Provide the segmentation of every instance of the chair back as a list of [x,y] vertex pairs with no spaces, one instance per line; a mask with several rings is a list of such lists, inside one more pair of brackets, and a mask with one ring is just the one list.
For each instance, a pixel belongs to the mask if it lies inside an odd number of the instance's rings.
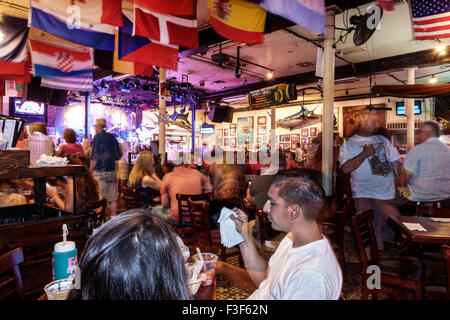
[[107,205],[108,203],[106,198],[103,198],[103,199],[95,201],[89,201],[86,205],[89,219],[90,218],[94,228],[98,227],[103,224],[105,220],[106,214]]
[[203,203],[193,202],[189,198],[188,203],[189,211],[193,228],[195,233],[195,239],[198,246],[202,248],[206,248],[211,253],[214,245],[212,239],[210,226],[208,214],[209,210],[209,201],[204,201]]
[[185,194],[177,194],[176,198],[178,202],[178,228],[179,234],[183,239],[187,237],[193,237],[195,232],[194,227],[189,227],[183,226],[183,223],[192,223],[191,218],[190,210],[188,200],[194,203],[205,202],[210,202],[211,197],[211,193],[206,193],[202,194],[191,194],[193,195]]
[[431,206],[420,205],[416,205],[416,215],[419,216],[426,216],[441,217],[445,217],[450,218],[450,209],[446,208],[438,208]]
[[379,251],[373,226],[374,213],[372,209],[368,209],[357,213],[352,218],[352,225],[354,230],[356,241],[360,256],[362,264],[362,274],[366,276],[366,271],[368,266],[372,264],[378,264],[379,260]]
[[21,275],[19,268],[19,264],[23,263],[24,259],[23,253],[21,247],[4,254],[0,256],[0,300],[4,300],[15,296],[22,301],[23,297],[23,285]]
[[125,201],[126,208],[127,210],[135,208],[139,208],[139,192],[137,188],[134,188],[123,185],[121,190]]
[[447,271],[447,299],[450,299],[450,246],[446,245],[443,245],[442,248],[442,253],[443,257],[446,261]]

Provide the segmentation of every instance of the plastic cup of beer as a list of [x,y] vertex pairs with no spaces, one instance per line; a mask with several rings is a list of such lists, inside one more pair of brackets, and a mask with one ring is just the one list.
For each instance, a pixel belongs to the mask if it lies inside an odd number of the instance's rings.
[[44,291],[46,292],[47,298],[49,300],[66,300],[69,294],[70,290],[74,287],[72,279],[60,279],[62,280],[57,280],[52,282],[48,284],[44,287]]
[[[214,277],[215,272],[215,268],[218,258],[218,256],[214,254],[210,253],[202,253],[203,261],[204,264],[203,267],[201,274],[204,274],[205,279],[202,283],[201,285],[204,286],[208,286],[212,284]],[[193,256],[194,261],[201,261],[199,254],[197,254]]]

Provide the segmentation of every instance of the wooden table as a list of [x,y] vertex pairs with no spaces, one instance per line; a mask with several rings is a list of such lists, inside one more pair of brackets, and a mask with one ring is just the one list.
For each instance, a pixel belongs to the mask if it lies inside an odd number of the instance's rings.
[[[432,220],[434,218],[427,217],[405,216],[393,216],[395,217],[390,217],[391,221],[406,235],[410,238],[412,242],[419,243],[447,244],[450,244],[450,222],[440,222]],[[402,222],[411,223],[418,223],[428,231],[413,231],[407,228]]]
[[[195,296],[194,297],[195,300],[216,300],[216,289],[217,291],[216,277],[214,277],[214,280],[211,286],[200,286]],[[38,300],[47,300],[47,296],[45,292],[44,294],[39,297]]]

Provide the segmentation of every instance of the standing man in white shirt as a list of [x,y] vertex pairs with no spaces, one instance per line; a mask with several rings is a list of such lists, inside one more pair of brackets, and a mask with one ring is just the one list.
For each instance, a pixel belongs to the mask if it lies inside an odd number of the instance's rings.
[[404,162],[403,171],[398,180],[401,187],[408,187],[406,196],[410,201],[419,202],[431,202],[450,199],[450,148],[439,140],[440,134],[440,124],[434,121],[427,121],[422,123],[421,127],[417,130],[416,141],[417,145],[409,151]]
[[374,231],[377,239],[377,243],[380,250],[384,250],[384,242],[393,242],[395,234],[388,224],[388,220],[389,216],[399,214],[396,208],[392,204],[390,200],[395,199],[395,178],[401,165],[400,154],[384,136],[378,135],[373,135],[373,130],[378,127],[378,121],[376,116],[369,111],[360,114],[360,125],[356,133],[344,143],[340,149],[339,160],[342,170],[346,173],[351,173],[351,185],[355,209],[359,211],[370,209],[374,209]]
[[[250,277],[254,284],[258,287],[249,298],[257,300],[335,300],[339,299],[342,287],[342,272],[334,252],[325,236],[323,236],[316,221],[320,211],[324,204],[324,191],[315,181],[305,178],[280,176],[271,185],[268,192],[268,199],[263,209],[267,214],[273,229],[286,232],[286,236],[282,241],[268,262],[260,255],[249,235],[247,223],[249,218],[242,210],[235,208],[239,218],[231,217],[235,221],[237,230],[242,234],[244,241],[239,246],[247,270],[229,266],[234,271],[227,273],[232,277],[238,277],[242,286],[244,274]],[[216,270],[220,275],[229,265],[219,261]]]

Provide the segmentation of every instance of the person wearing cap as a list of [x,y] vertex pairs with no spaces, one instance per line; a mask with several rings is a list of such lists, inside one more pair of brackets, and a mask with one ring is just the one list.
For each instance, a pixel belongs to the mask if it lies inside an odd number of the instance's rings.
[[117,212],[118,188],[115,171],[115,167],[116,161],[120,159],[122,155],[119,145],[115,137],[111,134],[105,131],[106,125],[106,119],[100,118],[95,120],[95,128],[96,134],[92,142],[92,146],[90,168],[99,185],[99,196],[100,200],[104,197],[108,200],[110,216],[115,216]]

